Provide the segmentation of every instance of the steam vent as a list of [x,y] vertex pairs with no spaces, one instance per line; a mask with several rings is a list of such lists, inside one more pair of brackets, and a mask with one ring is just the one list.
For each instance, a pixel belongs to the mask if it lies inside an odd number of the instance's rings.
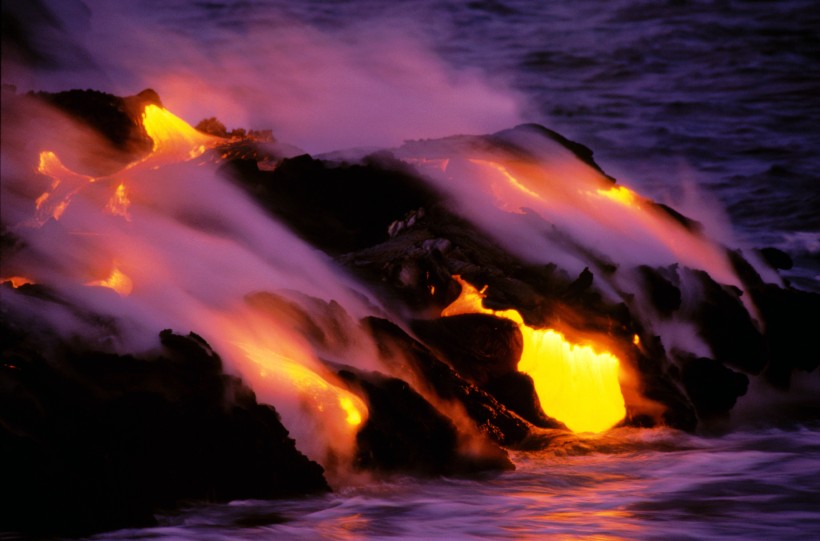
[[[187,502],[286,497],[331,492],[356,475],[475,476],[514,469],[511,452],[537,452],[559,441],[589,441],[619,430],[662,427],[706,434],[731,429],[736,404],[754,391],[788,396],[794,382],[817,368],[820,357],[813,353],[820,296],[790,287],[774,267],[789,265],[786,253],[741,249],[718,242],[703,223],[620,185],[595,163],[591,150],[539,125],[520,125],[500,132],[407,142],[398,148],[311,156],[275,139],[270,132],[228,131],[213,117],[194,127],[167,109],[153,89],[123,98],[92,90],[21,94],[4,88],[2,99],[3,166],[0,284],[3,341],[0,362],[0,441],[4,465],[0,529],[47,535],[79,535],[153,523],[155,513]],[[817,414],[817,401],[789,403],[791,419]],[[757,412],[762,424],[781,415],[773,406]]]

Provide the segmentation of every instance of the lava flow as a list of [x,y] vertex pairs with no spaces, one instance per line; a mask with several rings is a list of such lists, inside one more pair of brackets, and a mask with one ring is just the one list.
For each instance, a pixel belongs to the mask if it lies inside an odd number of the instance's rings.
[[185,121],[164,108],[153,104],[147,104],[142,115],[142,123],[146,132],[153,141],[153,147],[152,156],[163,156],[173,161],[179,161],[196,158],[201,155],[210,147],[220,142],[220,138],[198,131]]
[[[368,417],[368,406],[323,366],[315,349],[283,323],[248,311],[239,299],[253,291],[299,290],[320,296],[344,297],[336,290],[331,294],[309,280],[317,280],[331,289],[340,278],[306,246],[271,221],[238,192],[224,185],[213,173],[213,163],[191,161],[225,140],[198,131],[185,121],[159,105],[147,104],[137,121],[153,142],[150,153],[133,157],[131,162],[112,174],[94,177],[70,169],[53,150],[41,150],[36,171],[47,189],[34,191],[25,204],[34,203],[34,217],[19,228],[38,257],[25,263],[45,270],[36,282],[121,322],[132,334],[151,335],[154,326],[199,332],[224,354],[227,370],[241,374],[265,402],[274,404],[304,452],[329,469],[342,468],[352,459],[356,434]],[[34,282],[19,275],[22,262],[1,279],[15,288]],[[149,342],[129,337],[117,345],[129,353],[150,348]],[[110,289],[116,296],[97,290]]]
[[561,333],[551,329],[536,329],[525,324],[519,312],[512,309],[497,311],[483,307],[484,290],[480,291],[459,276],[454,276],[462,288],[460,296],[441,313],[443,317],[469,313],[484,313],[511,320],[517,324],[523,336],[523,350],[518,365],[518,370],[531,376],[542,407],[546,414],[562,422],[574,432],[601,432],[607,430],[623,419],[626,414],[625,405],[619,381],[619,359],[608,352],[596,352],[592,347],[573,344],[567,341]]
[[105,287],[113,290],[122,296],[126,296],[130,295],[133,289],[133,283],[130,277],[125,274],[116,266],[115,266],[108,277],[104,279],[92,281],[87,283],[88,286]]

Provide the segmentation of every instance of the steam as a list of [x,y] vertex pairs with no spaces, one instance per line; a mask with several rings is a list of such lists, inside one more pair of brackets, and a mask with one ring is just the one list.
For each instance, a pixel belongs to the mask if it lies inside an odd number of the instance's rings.
[[[39,36],[38,48],[59,47],[65,37],[80,54],[64,56],[55,69],[4,63],[3,81],[49,90],[92,87],[127,96],[147,87],[156,89],[168,109],[191,122],[217,114],[226,125],[272,129],[277,138],[315,153],[354,147],[395,147],[396,155],[417,167],[427,178],[454,197],[456,210],[524,259],[537,263],[554,263],[576,275],[587,265],[683,265],[707,271],[717,282],[741,286],[718,240],[688,228],[634,192],[619,187],[558,143],[530,128],[497,135],[502,147],[471,137],[401,143],[462,133],[489,133],[520,123],[520,98],[480,73],[448,66],[414,36],[416,22],[375,20],[329,33],[268,10],[269,19],[255,21],[253,8],[229,25],[194,21],[189,32],[171,31],[159,6],[154,12],[130,4],[87,0],[90,11],[52,9],[61,22]],[[40,318],[63,337],[81,336],[122,354],[155,349],[160,328],[201,334],[225,358],[229,369],[249,380],[262,401],[276,405],[301,450],[326,466],[352,456],[356,428],[367,415],[366,405],[342,389],[322,360],[380,370],[375,345],[350,321],[382,311],[378,304],[325,257],[262,212],[244,193],[217,176],[213,165],[203,161],[172,163],[158,154],[126,167],[102,173],[76,170],[70,159],[106,145],[83,130],[82,141],[61,135],[82,129],[60,119],[60,148],[31,148],[45,139],[31,126],[21,123],[12,134],[2,134],[2,221],[26,246],[2,267],[2,276],[23,275],[56,291],[62,304],[3,291],[3,303],[35,323]],[[666,345],[708,356],[707,346],[686,325],[668,320],[654,328]],[[327,344],[299,330],[299,310],[320,324],[327,317],[335,318],[328,327],[345,329],[346,341]],[[625,271],[598,285],[614,299],[641,294],[636,275]],[[64,165],[51,176],[34,174],[35,156],[40,150],[52,150]],[[197,155],[201,141],[173,138],[175,158]],[[696,217],[711,231],[725,229],[707,213]],[[334,301],[349,318],[328,307]],[[656,316],[642,308],[646,323]]]
[[[142,353],[157,348],[157,332],[164,328],[201,334],[222,355],[229,368],[250,382],[262,401],[274,403],[301,450],[325,465],[346,460],[352,454],[356,423],[367,417],[366,406],[342,390],[320,358],[368,369],[380,369],[372,342],[353,325],[346,326],[347,342],[340,348],[314,343],[285,318],[270,317],[269,310],[248,300],[261,292],[282,295],[319,322],[322,310],[304,298],[337,303],[352,319],[381,312],[374,302],[327,259],[260,211],[242,192],[217,177],[212,164],[170,162],[197,154],[200,142],[171,134],[158,142],[172,147],[174,157],[156,150],[145,162],[89,170],[81,165],[102,164],[107,143],[44,107],[33,111],[31,126],[18,117],[13,135],[3,130],[3,223],[25,247],[3,263],[2,277],[20,274],[56,292],[58,303],[3,291],[4,301],[22,318],[67,338],[76,337],[120,353]],[[60,2],[45,0],[22,6],[4,5],[4,16],[14,17],[31,38],[15,53],[4,46],[3,83],[16,85],[19,91],[91,88],[126,97],[148,87],[156,89],[167,109],[190,122],[216,115],[228,126],[273,130],[275,137],[313,153],[364,146],[393,147],[408,138],[441,137],[455,132],[484,133],[518,123],[520,98],[479,72],[447,66],[417,35],[418,23],[407,20],[368,20],[353,28],[324,31],[269,9],[240,8],[217,19],[192,21],[188,32],[178,26],[188,7],[170,2],[148,6],[95,0]],[[51,167],[41,175],[32,171],[40,151],[52,151]],[[34,127],[41,115],[49,118],[53,137],[43,137]]]
[[91,87],[126,96],[148,87],[156,89],[169,109],[192,122],[217,114],[225,125],[273,129],[276,137],[314,153],[366,146],[394,146],[409,138],[439,137],[456,133],[484,133],[519,123],[520,98],[498,83],[489,83],[485,74],[447,65],[417,36],[419,23],[406,19],[375,20],[371,18],[354,27],[326,32],[274,11],[270,6],[219,14],[217,19],[192,21],[190,29],[180,30],[178,20],[173,27],[164,20],[165,13],[184,21],[186,6],[158,6],[153,10],[134,4],[87,0],[90,10],[83,32],[75,32],[74,19],[62,23],[70,41],[91,54],[94,66],[82,71],[84,78],[75,81],[73,65],[57,71],[40,70],[28,73],[29,84],[39,89],[65,90],[67,81],[80,88]]
[[[124,354],[148,353],[158,347],[157,334],[163,328],[199,333],[221,354],[229,370],[249,381],[262,401],[274,404],[302,450],[312,458],[327,465],[331,457],[343,466],[353,454],[355,429],[366,418],[368,406],[341,386],[318,356],[370,370],[379,368],[375,347],[353,321],[381,310],[323,254],[305,244],[279,223],[269,218],[240,190],[216,175],[214,163],[199,161],[172,163],[160,147],[147,158],[108,176],[95,177],[70,171],[52,153],[50,175],[37,174],[30,154],[13,152],[27,141],[35,147],[43,144],[35,125],[19,124],[4,132],[3,151],[2,212],[5,226],[24,247],[3,263],[2,276],[23,275],[56,294],[57,302],[21,295],[3,287],[3,303],[22,320],[63,337]],[[346,317],[347,347],[320,347],[286,318],[271,318],[252,298],[262,292],[274,292],[321,325],[340,326],[322,311],[323,302],[337,302],[339,318]],[[35,185],[64,209],[60,213],[39,213]],[[127,201],[127,213],[113,212],[108,203],[118,194]],[[175,157],[186,142],[184,129],[169,148]],[[70,150],[79,155],[87,151],[84,145]],[[194,148],[200,141],[187,141]]]
[[[593,269],[596,287],[613,302],[626,302],[648,332],[660,336],[667,351],[687,352],[696,356],[713,357],[713,353],[700,336],[685,311],[667,316],[656,313],[637,268],[643,264],[653,268],[670,268],[686,306],[687,299],[703,299],[703,292],[695,279],[687,279],[684,268],[704,270],[718,283],[744,288],[729,259],[723,241],[731,238],[730,227],[709,205],[700,205],[696,216],[701,222],[694,222],[661,206],[605,176],[539,127],[523,126],[496,133],[489,137],[452,137],[442,141],[411,141],[394,151],[397,156],[412,164],[455,201],[452,208],[501,244],[526,260],[536,264],[554,264],[578,276],[585,267]],[[754,257],[748,258],[765,281],[780,284],[779,277]],[[750,294],[742,294],[741,300],[753,320],[759,321],[758,313]],[[689,201],[698,201],[693,191]],[[564,329],[572,334],[579,329]]]
[[563,262],[570,271],[581,271],[591,260],[622,265],[666,265],[678,263],[705,270],[722,283],[741,285],[719,244],[695,231],[691,231],[648,200],[622,186],[614,184],[600,172],[581,161],[568,150],[542,133],[537,127],[497,133],[496,138],[513,150],[490,148],[478,138],[454,138],[445,146],[438,143],[412,142],[398,150],[398,155],[422,168],[435,182],[459,199],[458,210],[526,259],[538,263]]

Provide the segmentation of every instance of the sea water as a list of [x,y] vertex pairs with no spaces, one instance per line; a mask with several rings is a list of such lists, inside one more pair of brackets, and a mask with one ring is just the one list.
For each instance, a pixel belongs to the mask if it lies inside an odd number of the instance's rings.
[[160,517],[160,527],[107,533],[93,539],[268,540],[357,540],[380,539],[425,540],[493,539],[618,540],[647,539],[682,540],[755,539],[768,540],[813,539],[820,534],[820,429],[815,428],[762,429],[706,438],[663,429],[644,430],[620,429],[597,437],[565,437],[540,452],[513,452],[516,471],[482,479],[423,479],[397,477],[343,489],[324,497],[279,501],[237,501],[226,504],[189,507],[176,514]]

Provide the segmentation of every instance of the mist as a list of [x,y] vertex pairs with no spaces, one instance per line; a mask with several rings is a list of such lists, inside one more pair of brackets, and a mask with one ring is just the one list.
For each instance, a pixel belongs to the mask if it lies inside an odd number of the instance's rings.
[[523,98],[505,83],[477,70],[448,65],[423,41],[422,22],[405,17],[369,16],[354,26],[327,31],[298,20],[295,15],[250,8],[219,11],[213,19],[192,21],[189,32],[172,31],[162,18],[177,7],[86,0],[87,11],[77,2],[74,10],[55,2],[42,3],[53,15],[54,23],[29,22],[32,30],[40,30],[35,44],[39,51],[77,50],[78,54],[39,67],[9,61],[3,75],[4,82],[28,89],[55,91],[71,88],[92,88],[126,96],[151,87],[162,96],[165,106],[192,124],[216,114],[226,126],[272,130],[278,139],[314,153],[357,147],[396,146],[406,139],[437,137],[459,133],[485,133],[520,123]]

